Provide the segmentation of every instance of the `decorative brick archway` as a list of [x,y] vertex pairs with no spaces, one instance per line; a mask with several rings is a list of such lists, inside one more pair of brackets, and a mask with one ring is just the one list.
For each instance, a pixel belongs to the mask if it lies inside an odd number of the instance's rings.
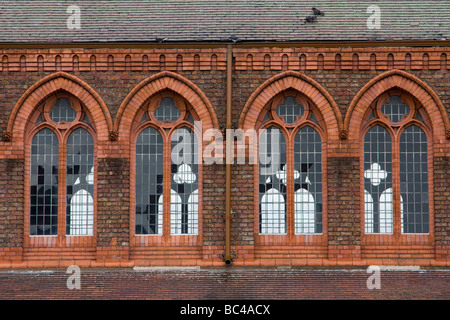
[[94,120],[97,130],[99,140],[107,140],[109,133],[112,128],[112,120],[108,108],[102,99],[95,90],[86,83],[75,76],[62,72],[57,72],[42,79],[30,87],[19,99],[10,115],[6,131],[3,135],[6,141],[23,143],[24,139],[25,126],[30,116],[38,105],[40,105],[43,101],[56,92],[64,91],[69,93],[76,97],[84,104],[91,114]]
[[[428,140],[429,144],[428,153],[428,168],[430,177],[428,183],[432,186],[429,190],[430,212],[430,232],[426,234],[408,234],[397,236],[394,242],[388,235],[361,235],[361,241],[362,259],[385,259],[394,255],[389,256],[386,252],[387,248],[396,254],[416,259],[414,263],[418,261],[436,258],[441,259],[448,256],[448,250],[445,246],[441,246],[442,232],[438,227],[445,216],[445,206],[441,200],[441,183],[438,172],[446,169],[440,166],[441,159],[445,159],[449,157],[448,149],[450,134],[450,120],[444,105],[432,88],[415,76],[401,70],[393,70],[378,75],[363,86],[350,103],[345,116],[343,130],[348,132],[348,144],[360,147],[354,148],[355,156],[359,155],[361,164],[363,157],[362,135],[364,131],[368,110],[373,107],[374,102],[378,101],[390,92],[403,93],[416,101],[424,110],[428,118]],[[360,220],[364,220],[364,199],[360,200]],[[363,198],[364,188],[361,184],[359,195]],[[360,178],[364,175],[363,166],[360,166]],[[398,174],[398,169],[394,169],[393,174]],[[384,122],[376,120],[380,125]]]
[[218,121],[212,106],[205,94],[193,83],[181,75],[168,71],[163,71],[144,80],[140,83],[129,93],[120,106],[114,124],[114,132],[122,137],[128,137],[132,126],[132,122],[135,118],[136,114],[141,106],[156,93],[166,90],[170,90],[178,94],[186,100],[193,108],[202,122],[202,126],[204,130],[212,128],[219,128]]
[[[59,96],[65,96],[82,104],[90,116],[90,120],[95,128],[95,134],[96,146],[101,148],[108,141],[109,133],[112,128],[112,120],[108,109],[104,101],[94,89],[86,83],[75,76],[62,72],[56,72],[43,78],[31,86],[20,96],[9,117],[6,130],[3,134],[3,141],[2,145],[11,158],[23,159],[21,163],[24,168],[24,182],[21,186],[23,190],[30,190],[30,180],[29,176],[30,160],[29,148],[24,148],[29,144],[30,132],[35,124],[36,112],[43,103]],[[35,256],[38,251],[41,261],[47,261],[58,255],[73,251],[76,246],[77,253],[72,258],[87,261],[95,257],[95,239],[85,240],[72,238],[65,243],[65,247],[58,247],[60,243],[56,244],[57,240],[43,237],[35,238],[31,246],[26,231],[22,233],[22,246],[16,255],[15,260],[33,264],[29,260],[29,256]],[[29,193],[25,191],[23,196],[25,205],[20,213],[22,222],[24,213],[28,215]],[[28,228],[25,221],[25,231]],[[88,125],[83,126],[89,130]]]
[[[219,129],[219,124],[214,109],[205,94],[192,82],[179,74],[168,71],[163,71],[145,79],[133,88],[120,105],[114,124],[114,131],[120,146],[129,146],[130,162],[130,209],[129,258],[139,265],[149,265],[161,263],[161,256],[171,254],[176,263],[198,264],[202,257],[203,246],[202,237],[202,226],[203,180],[202,163],[199,163],[198,176],[199,185],[198,190],[198,208],[199,230],[198,234],[187,235],[172,235],[168,229],[159,236],[135,234],[135,208],[136,194],[135,183],[136,167],[135,156],[136,152],[135,143],[140,128],[135,123],[141,119],[142,110],[148,103],[152,104],[159,95],[171,97],[185,105],[186,109],[193,110],[195,120],[201,121],[203,131],[210,129]],[[179,123],[169,123],[160,128],[168,129],[167,138],[169,145],[165,152],[165,159],[168,159],[169,166],[165,166],[164,192],[167,198],[166,203],[170,202],[171,185],[170,148],[170,137],[175,128],[179,127]],[[162,123],[153,123],[149,120],[143,125],[156,127]],[[166,219],[165,227],[166,229],[170,220]],[[170,213],[170,208],[166,211]]]
[[384,73],[374,78],[363,87],[352,100],[345,116],[343,129],[347,131],[349,140],[359,141],[360,135],[360,130],[364,115],[367,109],[380,95],[394,88],[400,89],[408,93],[415,98],[418,102],[422,104],[429,116],[432,126],[435,147],[439,147],[446,139],[450,139],[450,120],[443,104],[437,95],[428,85],[418,78],[402,70],[393,70]]
[[[321,136],[322,152],[322,161],[326,164],[327,160],[329,144],[337,144],[339,140],[342,118],[337,105],[329,93],[319,83],[301,73],[293,71],[286,71],[274,76],[261,84],[250,97],[244,107],[239,120],[239,128],[243,130],[260,130],[261,119],[265,109],[283,95],[299,93],[317,112],[320,125],[315,127],[308,120],[299,126],[311,126],[317,129]],[[322,190],[323,194],[323,223],[324,227],[321,232],[309,234],[295,233],[293,227],[293,207],[287,210],[287,216],[290,223],[286,235],[282,234],[260,234],[258,230],[259,202],[258,189],[259,181],[255,177],[253,185],[254,195],[253,211],[254,221],[254,259],[261,259],[262,263],[271,263],[277,259],[285,259],[290,260],[295,264],[301,264],[326,258],[328,241],[327,221],[328,217],[327,200],[328,194],[326,184]],[[322,165],[323,181],[327,181],[327,168]],[[288,165],[293,166],[293,159],[288,150]],[[294,150],[293,141],[291,136],[287,149]],[[277,123],[284,129],[283,121],[274,119],[271,123]],[[258,166],[255,165],[253,175],[258,178]],[[293,201],[293,193],[289,200]],[[290,179],[293,181],[293,175]]]
[[300,92],[310,99],[320,111],[325,122],[328,139],[338,139],[340,130],[342,126],[342,117],[340,112],[336,103],[329,93],[316,81],[301,73],[293,71],[286,71],[274,76],[263,83],[256,89],[248,100],[244,107],[239,120],[239,127],[245,130],[250,129],[254,129],[258,119],[259,114],[271,99],[283,91],[290,89]]

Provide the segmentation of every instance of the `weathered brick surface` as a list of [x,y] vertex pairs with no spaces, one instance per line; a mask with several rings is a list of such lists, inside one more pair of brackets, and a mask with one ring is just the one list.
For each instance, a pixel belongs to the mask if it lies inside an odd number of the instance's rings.
[[24,180],[23,171],[24,167],[24,163],[23,159],[0,159],[0,183],[2,192],[0,192],[0,247],[5,247],[9,248],[14,247],[23,247],[24,209],[24,197],[23,199],[24,188],[23,184]]
[[212,164],[203,166],[203,233],[204,231],[203,238],[204,245],[209,246],[215,245],[218,246],[224,246],[225,242],[224,235],[225,222],[224,224],[225,210],[225,172],[224,165],[218,164]]
[[436,246],[448,246],[450,243],[450,234],[449,230],[450,226],[450,181],[449,177],[450,169],[450,157],[434,157],[434,218],[435,236]]
[[359,258],[357,249],[361,243],[360,199],[359,194],[360,177],[359,170],[359,158],[354,158],[328,157],[327,161],[328,179],[328,242],[332,249],[328,249],[330,258]]
[[[278,245],[274,239],[267,245],[258,241],[255,231],[255,198],[253,166],[246,164],[232,166],[232,246],[236,256],[235,264],[254,265],[294,264],[299,265],[363,264],[383,261],[391,264],[412,263],[448,265],[449,239],[449,170],[450,145],[447,139],[450,107],[448,47],[407,48],[399,47],[356,48],[267,47],[254,48],[237,47],[234,51],[232,126],[239,129],[253,95],[259,90],[264,96],[256,97],[254,106],[258,108],[258,101],[271,101],[277,87],[297,78],[303,81],[297,88],[312,100],[319,98],[327,125],[327,156],[324,160],[328,201],[326,214],[327,231],[320,239],[283,241]],[[129,184],[134,171],[130,166],[130,132],[119,124],[132,121],[134,104],[123,103],[140,84],[142,88],[136,95],[138,101],[147,99],[152,90],[170,89],[192,100],[206,119],[213,113],[216,120],[211,120],[211,126],[224,130],[226,122],[226,48],[126,49],[121,48],[65,49],[2,49],[0,69],[0,131],[7,131],[14,111],[24,93],[32,87],[37,97],[65,88],[90,106],[90,110],[100,122],[96,130],[100,133],[97,148],[97,228],[96,249],[88,248],[85,256],[77,254],[84,266],[120,260],[130,264],[130,223],[132,197]],[[407,239],[396,247],[372,243],[365,247],[361,230],[360,147],[354,137],[359,137],[363,100],[348,110],[358,93],[365,99],[381,87],[393,84],[401,86],[412,94],[418,94],[431,113],[433,131],[434,213],[435,229],[432,238],[434,242],[425,244]],[[225,165],[215,164],[203,166],[202,232],[200,242],[187,242],[194,247],[190,260],[176,261],[177,245],[165,247],[166,252],[158,252],[156,264],[214,265],[222,263],[221,256],[224,251]],[[0,248],[23,247],[24,191],[24,140],[13,134],[12,142],[0,141],[0,185],[1,219]],[[26,124],[24,116],[36,106],[25,103],[13,125],[17,134]],[[71,76],[57,78],[45,86],[33,88],[40,80],[58,71]],[[395,72],[377,82],[372,80],[389,71],[387,58],[393,52]],[[107,140],[110,129],[118,130],[118,141]],[[61,265],[70,264],[70,251],[61,256]],[[15,266],[41,266],[35,261],[30,264],[26,261]],[[348,131],[349,140],[340,140],[343,129]],[[28,259],[32,253],[22,254],[19,250],[13,254]],[[149,255],[137,250],[134,255],[143,259]],[[98,250],[97,261],[92,262],[93,250]],[[426,69],[423,63],[424,53],[429,56]],[[156,75],[159,81],[147,83],[149,78]],[[0,259],[10,266],[5,252]],[[323,54],[323,65],[317,61],[319,54]],[[42,250],[40,265],[47,259]],[[409,73],[404,78],[399,70]],[[433,93],[441,103],[434,102]],[[164,54],[164,64],[159,58]],[[167,77],[160,77],[165,70]]]
[[[337,269],[276,269],[252,268],[184,270],[160,270],[135,272],[130,270],[111,271],[97,270],[86,272],[81,267],[80,289],[68,290],[67,281],[70,275],[61,270],[43,273],[35,272],[0,272],[0,298],[7,300],[21,299],[26,300],[40,299],[87,300],[117,299],[162,300],[166,299],[185,300],[271,300],[271,317],[290,316],[278,307],[278,300],[303,300],[314,299],[321,300],[336,299],[341,300],[352,299],[375,300],[382,299],[405,300],[448,300],[450,296],[450,275],[448,270],[392,271],[380,271],[380,289],[368,290],[367,281],[371,273],[367,273],[366,269],[341,270]],[[164,311],[167,316],[172,315],[177,316],[181,310],[172,303],[167,310],[163,301],[154,306],[160,311]],[[292,312],[298,305],[299,301],[287,305]],[[178,301],[179,306],[186,306],[187,302]]]
[[100,247],[125,247],[129,245],[129,183],[130,171],[128,159],[118,158],[106,158],[104,159],[99,159],[98,171],[97,194],[97,245]]
[[239,165],[237,164],[232,166],[232,178],[233,176],[231,192],[233,196],[231,207],[232,207],[232,222],[231,226],[232,234],[232,243],[237,246],[254,245],[254,225],[255,221],[254,212],[254,184],[253,180],[254,174],[254,167],[247,165]]

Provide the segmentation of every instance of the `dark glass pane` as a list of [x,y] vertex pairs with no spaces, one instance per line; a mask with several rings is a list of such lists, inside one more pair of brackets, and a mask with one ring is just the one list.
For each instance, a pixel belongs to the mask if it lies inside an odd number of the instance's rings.
[[294,167],[295,189],[294,199],[295,205],[294,209],[295,215],[295,232],[303,234],[308,233],[320,233],[322,229],[322,169],[322,149],[320,136],[316,130],[310,127],[304,127],[296,134],[294,142]]
[[50,118],[54,121],[58,123],[63,121],[67,122],[71,122],[75,120],[76,116],[76,112],[75,110],[71,108],[71,105],[69,100],[65,98],[60,98],[62,99],[58,99],[54,107],[50,112]]
[[161,100],[160,106],[156,109],[154,113],[155,117],[158,121],[173,121],[171,122],[178,120],[181,114],[180,110],[175,106],[175,101],[171,98],[165,98]]
[[418,126],[409,126],[402,134],[400,140],[400,152],[401,150],[400,165],[401,195],[403,201],[402,212],[402,233],[429,233],[428,223],[429,215],[428,190],[428,170],[427,139],[425,134]]
[[364,138],[364,159],[365,217],[365,233],[393,233],[393,208],[392,175],[392,147],[391,138],[386,129],[381,126],[376,125],[367,132]]
[[[135,169],[136,170],[135,177],[135,227],[136,234],[162,234],[162,223],[163,219],[162,204],[163,185],[162,181],[163,169],[163,140],[161,135],[155,128],[145,128],[139,135],[136,142]],[[148,152],[154,146],[154,152]],[[147,152],[143,151],[145,148]]]
[[420,112],[418,112],[415,118],[417,120],[423,123],[425,123],[425,122]]
[[174,132],[171,141],[171,207],[171,234],[198,234],[198,144],[197,137],[191,129],[182,127]]
[[58,201],[58,163],[59,143],[55,134],[49,129],[43,129],[33,136],[31,147],[31,155],[30,196],[31,200],[30,205],[30,235],[57,235]]
[[195,122],[195,121],[191,113],[189,113],[187,118],[186,121],[190,122],[192,124],[196,123]]
[[41,122],[43,122],[42,114],[39,114],[38,119],[37,117],[36,124],[37,124]]
[[408,105],[401,102],[401,100],[400,96],[391,96],[388,102],[384,104],[381,106],[381,110],[383,114],[389,117],[390,121],[395,122],[393,123],[401,121],[402,117],[408,115],[410,111],[410,109]]
[[92,137],[89,132],[84,129],[80,128],[70,134],[67,143],[67,157],[66,188],[66,235],[93,235],[94,215],[94,204],[93,200],[94,194],[94,142]]
[[269,112],[266,112],[265,117],[264,115],[263,122],[264,122],[268,121],[272,119],[272,117],[271,117]]
[[277,127],[269,127],[262,132],[259,139],[259,205],[259,229],[261,234],[282,234],[286,233],[286,188],[287,180],[286,157],[286,143],[284,135]]
[[141,118],[140,122],[145,122],[149,120],[146,113],[144,113]]
[[288,97],[284,100],[283,104],[278,105],[276,109],[277,115],[282,118],[284,118],[284,122],[291,124],[296,122],[297,118],[297,117],[301,117],[303,114],[304,110],[303,106],[299,105],[296,101],[294,97]]
[[309,120],[317,124],[318,124],[318,121],[316,117],[312,111],[309,119]]

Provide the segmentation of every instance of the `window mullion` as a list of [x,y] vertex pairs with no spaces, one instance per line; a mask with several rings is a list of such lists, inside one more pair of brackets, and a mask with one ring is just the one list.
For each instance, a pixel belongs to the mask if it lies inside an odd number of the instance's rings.
[[286,226],[287,230],[288,238],[291,239],[295,233],[294,208],[295,208],[294,197],[294,169],[295,171],[294,162],[294,139],[292,135],[288,134],[286,138],[286,163],[287,171],[286,202]]
[[393,176],[392,178],[393,188],[393,228],[394,238],[398,238],[401,233],[401,203],[400,198],[401,200],[400,171],[400,156],[399,137],[396,133],[392,138],[393,141],[392,146],[392,157],[393,155],[392,162],[393,168],[392,172]]
[[169,136],[164,134],[163,139],[163,163],[164,161],[163,170],[163,234],[162,232],[163,237],[170,237],[170,226],[171,204],[171,140]]
[[67,167],[66,169],[67,140],[63,138],[59,145],[59,157],[58,186],[59,184],[58,191],[58,242],[59,246],[65,246],[66,222],[66,175]]

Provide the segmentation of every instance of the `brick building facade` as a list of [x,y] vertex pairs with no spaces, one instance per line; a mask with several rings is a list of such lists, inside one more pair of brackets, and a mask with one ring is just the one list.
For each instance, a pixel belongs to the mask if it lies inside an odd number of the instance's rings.
[[[9,32],[2,37],[0,52],[0,128],[3,133],[0,143],[0,266],[10,268],[29,267],[100,266],[121,267],[146,266],[219,266],[227,262],[238,266],[369,265],[374,264],[397,265],[449,266],[450,261],[450,130],[449,49],[448,40],[437,40],[421,29],[397,39],[394,32],[383,41],[360,38],[362,33],[329,35],[321,29],[333,30],[335,23],[326,19],[328,12],[346,8],[326,2],[321,8],[326,14],[302,28],[319,30],[322,38],[315,41],[305,41],[297,35],[287,41],[260,41],[239,30],[235,32],[243,41],[205,39],[194,42],[189,36],[189,28],[172,42],[151,41],[120,43],[120,39],[103,43],[98,35],[93,43],[81,38],[78,44],[68,40],[74,31],[64,40],[44,41],[21,30],[23,38],[8,38]],[[258,164],[249,164],[250,152],[244,162],[198,164],[197,230],[189,234],[171,233],[171,163],[167,158],[169,147],[164,148],[162,195],[166,202],[154,204],[162,207],[162,231],[152,235],[136,233],[137,171],[137,136],[147,127],[167,133],[166,141],[178,122],[188,123],[188,114],[201,123],[203,132],[214,128],[224,133],[226,129],[258,130],[270,123],[283,131],[287,140],[286,208],[284,213],[285,232],[261,232],[261,203]],[[67,138],[78,128],[85,128],[93,138],[93,233],[88,235],[69,235],[65,225],[67,201],[63,182],[68,181]],[[294,216],[297,209],[294,191],[296,149],[293,132],[306,126],[313,128],[320,134],[321,156],[321,218],[319,231],[297,233]],[[57,220],[53,234],[32,234],[33,138],[43,128],[56,132],[60,143],[57,152],[60,170],[57,174],[62,185],[55,196]],[[391,169],[384,168],[392,177],[392,208],[384,211],[392,213],[392,231],[372,233],[366,229],[370,202],[366,196],[365,135],[377,124],[392,136]],[[426,137],[426,170],[422,171],[427,198],[427,228],[419,232],[403,232],[403,217],[407,201],[404,197],[401,153],[402,133],[410,127],[419,127]],[[315,119],[299,116],[294,127],[277,114],[277,98],[295,96]],[[157,103],[167,95],[185,107],[177,106],[187,118],[170,123],[156,120]],[[62,97],[69,99],[77,115],[73,123],[52,121],[50,102]],[[384,106],[392,96],[398,96],[411,110],[395,122],[383,113]],[[437,27],[437,33],[444,37],[449,32],[448,27]],[[311,5],[307,2],[301,12],[309,15]],[[450,15],[446,7],[442,14]],[[287,35],[280,25],[280,33]],[[208,145],[204,141],[202,153]],[[286,3],[285,10],[293,9]]]

